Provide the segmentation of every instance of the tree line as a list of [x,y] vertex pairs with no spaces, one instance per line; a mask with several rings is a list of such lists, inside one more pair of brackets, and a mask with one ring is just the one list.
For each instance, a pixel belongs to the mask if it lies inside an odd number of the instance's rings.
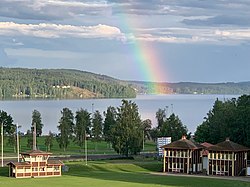
[[[58,123],[58,134],[56,134],[51,132],[46,136],[44,144],[49,152],[53,145],[53,140],[56,139],[61,149],[65,151],[72,140],[79,146],[79,150],[83,148],[86,140],[90,140],[94,142],[105,141],[119,154],[126,155],[136,154],[143,149],[143,143],[147,140],[153,140],[155,141],[158,136],[172,136],[173,141],[179,139],[183,134],[187,134],[187,129],[176,115],[172,114],[167,118],[165,110],[161,109],[155,114],[159,124],[156,128],[152,128],[152,123],[150,119],[142,120],[140,116],[137,104],[131,101],[126,100],[122,100],[122,103],[120,107],[109,106],[103,115],[97,110],[92,113],[89,112],[85,109],[81,108],[74,113],[68,108],[63,108],[61,112],[61,117]],[[9,140],[9,145],[15,147],[16,145],[16,127],[13,123],[12,117],[4,111],[0,111],[0,123],[4,123],[4,134]],[[27,136],[27,147],[32,148],[33,142],[32,135],[34,132],[34,125],[36,125],[36,136],[41,136],[43,127],[41,115],[39,111],[35,110],[32,113],[32,121],[31,128],[26,132],[25,136]],[[12,128],[12,131],[8,130]]]
[[228,137],[231,140],[235,142],[245,146],[250,147],[250,95],[241,95],[238,99],[234,98],[229,100],[224,101],[216,100],[214,104],[212,109],[208,112],[207,116],[202,124],[198,126],[195,135],[195,140],[199,142],[209,142],[213,144],[223,141]]
[[14,68],[0,68],[0,99],[5,99],[38,98],[94,98],[94,97],[98,98],[102,97],[109,98],[117,97],[118,98],[122,97],[125,98],[132,98],[136,96],[135,90],[125,82],[103,75],[94,74],[92,73],[75,70],[59,69],[36,69]]
[[[49,151],[53,145],[53,140],[56,139],[61,149],[66,151],[72,139],[79,147],[79,149],[83,148],[86,140],[90,140],[94,142],[105,141],[118,153],[126,156],[139,153],[143,148],[143,141],[150,140],[156,141],[157,137],[172,137],[172,141],[176,141],[184,135],[190,138],[191,134],[188,130],[186,125],[183,124],[178,116],[173,113],[168,115],[165,109],[158,109],[155,115],[157,122],[157,127],[152,127],[151,119],[142,120],[140,116],[137,104],[128,100],[123,100],[120,107],[109,106],[103,115],[97,110],[91,113],[85,109],[81,108],[74,113],[68,108],[63,108],[61,112],[61,117],[58,123],[58,134],[50,133],[46,136],[44,144]],[[235,142],[250,147],[250,95],[243,95],[237,99],[221,101],[217,99],[214,104],[213,108],[209,111],[202,124],[198,125],[195,134],[195,140],[198,142],[207,142],[215,144],[224,140],[228,137]],[[4,111],[0,111],[0,122],[4,127],[4,135],[8,137],[8,144],[16,147],[15,141],[16,127],[13,123],[12,117]],[[35,123],[36,127],[36,135],[41,137],[43,125],[40,112],[35,109],[32,113],[32,123],[31,127],[27,132],[25,136],[29,137],[27,141],[27,146],[32,149],[32,135]]]

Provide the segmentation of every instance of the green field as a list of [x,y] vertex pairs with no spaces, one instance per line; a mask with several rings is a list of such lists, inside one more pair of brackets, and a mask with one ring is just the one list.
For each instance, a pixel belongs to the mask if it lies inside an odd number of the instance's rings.
[[157,187],[163,186],[170,187],[187,187],[191,186],[198,187],[217,187],[245,187],[250,186],[250,182],[246,182],[207,178],[188,177],[168,176],[164,176],[152,174],[152,172],[160,172],[162,166],[162,162],[151,160],[133,160],[121,160],[99,161],[89,161],[87,166],[81,162],[70,162],[64,163],[69,167],[69,171],[62,174],[64,175],[60,177],[42,178],[16,179],[7,177],[8,173],[8,168],[0,168],[0,186],[7,187],[51,187],[60,187],[64,186],[71,187],[85,186],[98,187],[150,187],[154,186]]
[[[77,145],[76,145],[74,141],[70,141],[70,143],[66,151],[64,151],[59,147],[58,143],[54,137],[53,144],[53,145],[50,151],[51,152],[55,155],[80,155],[84,154],[84,148],[85,147],[81,148]],[[88,154],[114,154],[116,153],[107,142],[103,141],[99,142],[94,142],[90,140],[87,141]],[[4,156],[8,157],[9,156],[16,156],[15,152],[13,147],[8,145],[7,143],[7,139],[5,136],[4,143]],[[27,137],[23,136],[24,137],[20,137],[20,152],[25,152],[31,149],[27,147]],[[147,152],[152,152],[156,151],[156,145],[155,143],[151,141],[147,141],[146,143],[145,141],[145,147],[144,151]],[[45,137],[43,136],[37,138],[37,145],[38,149],[43,151],[47,151],[45,144],[44,146]]]

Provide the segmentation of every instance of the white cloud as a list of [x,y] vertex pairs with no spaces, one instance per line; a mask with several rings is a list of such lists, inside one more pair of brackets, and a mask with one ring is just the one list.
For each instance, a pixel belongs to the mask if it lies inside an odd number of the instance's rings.
[[158,28],[142,29],[138,29],[136,30],[142,34],[132,35],[128,36],[132,40],[137,40],[153,42],[174,43],[200,43],[226,45],[238,44],[243,43],[246,41],[250,41],[250,29],[225,29],[221,30],[208,28],[184,28],[181,27],[177,28]]
[[215,31],[215,35],[221,37],[229,39],[240,40],[250,40],[250,29],[237,29],[235,30],[217,30]]
[[75,26],[71,25],[51,24],[47,23],[33,24],[20,24],[12,22],[0,22],[0,35],[7,36],[24,36],[29,37],[52,38],[99,38],[112,39],[119,40],[123,42],[143,41],[148,42],[175,43],[210,43],[227,45],[236,44],[242,43],[246,41],[250,41],[250,29],[223,29],[199,28],[193,29],[195,28],[161,28],[139,29],[136,30],[136,33],[122,33],[120,29],[116,27],[101,24],[93,26]]
[[123,39],[123,35],[120,30],[119,28],[101,24],[93,26],[75,26],[71,25],[51,24],[46,23],[34,24],[20,24],[12,22],[0,22],[0,35],[17,36],[19,35],[32,37],[51,38],[79,37],[82,38],[100,38],[119,39]]

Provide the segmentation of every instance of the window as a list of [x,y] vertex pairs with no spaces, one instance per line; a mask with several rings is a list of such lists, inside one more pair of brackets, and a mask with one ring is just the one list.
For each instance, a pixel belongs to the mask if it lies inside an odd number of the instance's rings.
[[54,169],[54,171],[59,171],[59,166],[55,166]]
[[225,159],[228,160],[228,153],[225,153]]
[[213,171],[216,171],[216,165],[214,164],[212,165]]
[[31,169],[33,170],[31,171],[38,171],[38,168],[36,167]]

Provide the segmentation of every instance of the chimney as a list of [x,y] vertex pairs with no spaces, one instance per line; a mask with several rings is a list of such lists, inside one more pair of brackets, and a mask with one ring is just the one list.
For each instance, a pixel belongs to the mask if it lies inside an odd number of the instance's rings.
[[185,140],[186,138],[186,136],[184,134],[182,137],[182,140]]
[[36,124],[34,121],[33,126],[33,150],[36,150]]

